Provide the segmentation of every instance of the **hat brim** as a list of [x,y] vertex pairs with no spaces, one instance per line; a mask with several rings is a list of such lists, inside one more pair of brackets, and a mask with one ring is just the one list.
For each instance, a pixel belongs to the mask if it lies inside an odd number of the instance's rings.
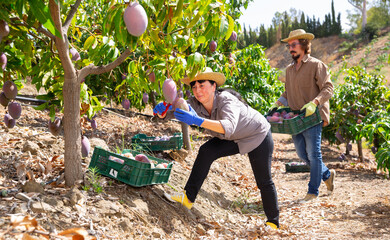
[[201,73],[197,74],[194,78],[190,79],[189,77],[186,77],[180,80],[185,84],[189,86],[191,82],[199,80],[210,80],[216,82],[216,83],[218,87],[224,84],[226,80],[224,74],[217,72],[211,72],[207,73]]
[[281,40],[283,42],[287,42],[291,40],[300,39],[306,39],[310,40],[314,39],[315,36],[313,34],[309,33],[304,33],[306,34],[301,34],[294,36],[286,38]]

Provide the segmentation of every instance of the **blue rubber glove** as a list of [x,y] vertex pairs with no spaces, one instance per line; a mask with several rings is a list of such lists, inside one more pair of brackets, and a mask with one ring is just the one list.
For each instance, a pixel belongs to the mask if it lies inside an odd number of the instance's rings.
[[164,102],[159,102],[161,103],[157,104],[153,110],[154,115],[158,114],[162,116],[163,118],[168,110],[172,110],[172,106],[171,104],[167,104],[164,100]]
[[205,119],[198,116],[196,112],[189,105],[189,110],[191,111],[186,111],[179,108],[176,108],[174,115],[178,120],[185,123],[189,125],[193,125],[201,126]]
[[306,112],[305,117],[307,117],[311,115],[316,111],[317,106],[314,102],[310,102],[306,104],[301,108],[301,111],[305,109],[306,109]]

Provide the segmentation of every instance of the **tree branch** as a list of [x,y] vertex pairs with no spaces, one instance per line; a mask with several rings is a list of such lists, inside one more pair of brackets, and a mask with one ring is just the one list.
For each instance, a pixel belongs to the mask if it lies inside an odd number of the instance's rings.
[[125,61],[128,56],[130,56],[131,52],[130,49],[126,49],[116,60],[106,65],[102,66],[96,66],[92,64],[89,65],[79,70],[79,78],[80,80],[91,74],[101,74],[110,71],[118,66],[123,62]]
[[[30,26],[28,25],[23,21],[19,18],[18,17],[14,17],[9,19],[11,20],[10,24],[16,26],[23,26],[27,28],[30,28]],[[37,31],[43,34],[52,39],[56,38],[55,37],[53,34],[46,30],[47,29],[42,28],[42,25],[41,25],[37,28],[35,28]],[[31,32],[30,30],[29,32]]]
[[363,12],[363,8],[361,6],[360,7],[356,1],[355,4],[353,0],[348,0],[348,1],[352,6],[356,8],[362,12]]
[[75,74],[76,74],[75,69],[71,61],[69,54],[69,45],[66,33],[62,27],[62,25],[60,13],[60,9],[58,5],[55,0],[49,0],[49,5],[50,13],[53,19],[55,26],[61,34],[62,38],[56,36],[55,38],[55,42],[56,46],[62,66],[63,66],[65,77],[72,79]]
[[81,0],[77,0],[74,5],[71,6],[71,10],[70,10],[66,19],[63,25],[64,32],[67,32],[73,18],[76,13],[79,6],[81,2]]
[[55,36],[50,32],[42,27],[42,25],[40,25],[37,29],[37,31],[41,33],[54,40],[55,38]]

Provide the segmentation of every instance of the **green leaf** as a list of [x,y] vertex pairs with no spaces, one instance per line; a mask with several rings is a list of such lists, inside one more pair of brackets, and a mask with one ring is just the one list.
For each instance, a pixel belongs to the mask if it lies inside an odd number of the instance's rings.
[[23,6],[24,0],[17,0],[15,4],[17,13],[18,13],[19,18],[22,18],[23,14]]
[[34,107],[32,107],[36,110],[40,110],[41,111],[47,109],[48,105],[47,101],[46,103],[44,103],[38,106]]
[[201,64],[204,60],[203,55],[197,52],[194,54],[194,63],[197,64]]
[[227,21],[225,16],[223,16],[222,18],[221,16],[219,31],[219,35],[220,33],[219,37],[221,38],[225,37],[229,29],[229,22]]
[[103,33],[104,35],[109,34],[113,31],[114,27],[114,17],[115,17],[117,12],[119,8],[119,5],[115,5],[111,7],[110,8],[108,11],[106,16],[103,20]]
[[129,35],[123,19],[123,14],[124,12],[120,10],[118,10],[114,18],[115,26],[115,35],[119,43],[123,45],[121,46],[125,46],[126,44],[128,34]]
[[153,4],[155,1],[149,0],[144,0],[143,2],[154,12],[152,13],[156,13],[156,10]]
[[206,37],[204,36],[200,36],[199,38],[198,36],[197,43],[198,44],[202,44],[206,42]]
[[154,49],[158,55],[162,56],[167,54],[168,53],[165,48],[163,43],[159,44],[160,43],[155,43],[154,45]]
[[31,8],[31,10],[36,18],[40,21],[43,26],[54,35],[60,38],[62,38],[62,36],[60,32],[55,27],[54,22],[50,14],[48,6],[44,4],[44,2],[40,0],[28,0]]
[[161,59],[155,59],[153,60],[148,62],[148,65],[151,66],[165,66],[165,61]]
[[225,37],[225,40],[228,40],[230,37],[234,29],[234,22],[233,18],[229,15],[227,15],[229,25],[228,30]]
[[182,14],[183,8],[183,2],[185,1],[181,0],[178,0],[175,12],[173,17],[176,18],[180,18]]
[[134,73],[132,74],[136,73],[137,69],[137,66],[136,61],[131,61],[128,65],[128,72],[130,73]]
[[188,29],[191,29],[199,20],[201,16],[202,15],[198,12],[197,14],[191,21],[187,26]]
[[92,35],[88,37],[84,43],[84,47],[85,49],[89,49],[93,44],[95,41],[95,37]]
[[50,111],[49,116],[51,117],[51,121],[53,122],[55,118],[55,112],[56,114],[55,107],[56,106],[52,105],[50,107]]

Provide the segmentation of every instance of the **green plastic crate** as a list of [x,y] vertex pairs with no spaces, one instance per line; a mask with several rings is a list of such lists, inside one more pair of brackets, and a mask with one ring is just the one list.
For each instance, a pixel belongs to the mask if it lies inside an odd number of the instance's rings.
[[286,170],[286,172],[310,172],[310,166],[305,163],[301,162],[290,162],[285,164]]
[[156,137],[148,136],[145,134],[139,134],[135,135],[132,139],[132,144],[137,148],[139,148],[148,151],[152,151],[173,150],[177,150],[181,149],[183,144],[183,139],[181,131],[180,133],[176,133],[172,136],[170,136],[170,139],[166,141],[155,141]]
[[[167,183],[174,163],[145,154],[148,158],[150,160],[157,163],[166,163],[168,164],[167,168],[151,168],[151,164],[137,161],[126,157],[103,149],[99,147],[95,147],[89,168],[97,168],[99,173],[103,175],[117,180],[132,186],[139,187],[149,185]],[[142,152],[126,149],[122,153],[124,154],[130,152],[134,157]]]
[[[307,117],[305,117],[305,112],[301,113],[300,111],[293,111],[289,108],[282,108],[275,111],[281,113],[282,111],[298,113],[299,115],[291,119],[284,119],[281,123],[275,122],[270,122],[271,126],[271,132],[274,133],[278,133],[295,135],[300,133],[309,128],[318,124],[322,122],[322,121],[318,108],[316,109],[315,113]],[[267,117],[268,115],[264,116]]]

